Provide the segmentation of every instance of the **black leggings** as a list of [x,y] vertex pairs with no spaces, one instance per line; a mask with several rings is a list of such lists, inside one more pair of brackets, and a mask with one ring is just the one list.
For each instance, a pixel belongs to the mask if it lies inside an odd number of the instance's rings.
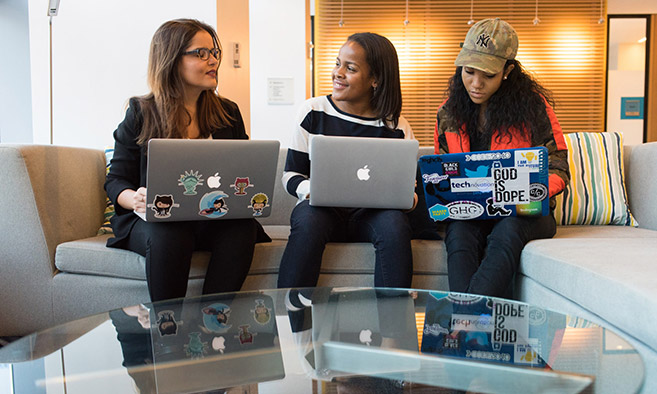
[[508,217],[497,220],[475,220],[450,222],[447,227],[445,240],[448,256],[448,275],[450,291],[471,293],[498,297],[507,296],[507,292],[518,267],[522,250],[530,240],[554,237],[556,230],[555,218],[551,215],[540,217]]
[[210,251],[211,255],[203,287],[203,294],[208,294],[222,292],[239,291],[249,271],[253,255],[257,234],[257,222],[253,219],[241,219],[237,220],[180,222],[151,222],[137,221],[130,233],[126,248],[146,257],[146,274],[151,302],[185,296],[193,251],[199,250]]

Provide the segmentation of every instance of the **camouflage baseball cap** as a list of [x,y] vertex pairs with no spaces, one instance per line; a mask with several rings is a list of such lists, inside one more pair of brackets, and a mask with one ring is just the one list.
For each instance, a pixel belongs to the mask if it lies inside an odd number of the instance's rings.
[[461,50],[455,61],[455,66],[471,67],[483,71],[487,73],[496,74],[503,70],[506,61],[515,58],[518,47],[518,37],[516,32],[513,27],[506,22],[498,18],[493,19],[485,19],[478,22],[471,27],[467,34]]

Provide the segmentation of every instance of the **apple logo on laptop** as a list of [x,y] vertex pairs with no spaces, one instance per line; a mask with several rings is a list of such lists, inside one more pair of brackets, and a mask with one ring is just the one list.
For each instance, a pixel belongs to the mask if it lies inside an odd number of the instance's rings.
[[360,331],[359,337],[359,341],[363,344],[370,346],[370,345],[372,341],[372,331],[369,329],[365,329]]
[[214,175],[207,178],[207,184],[209,188],[219,188],[221,185],[220,180],[221,178],[222,177],[217,174],[219,173],[215,173]]
[[370,179],[370,173],[369,175],[370,170],[368,167],[368,165],[365,165],[364,167],[357,170],[357,176],[359,180],[366,181]]

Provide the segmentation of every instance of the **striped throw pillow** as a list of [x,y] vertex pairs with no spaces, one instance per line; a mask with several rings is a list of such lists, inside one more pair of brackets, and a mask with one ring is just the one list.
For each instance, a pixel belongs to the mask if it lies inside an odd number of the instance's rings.
[[556,197],[557,206],[554,213],[557,223],[563,225],[624,225],[637,226],[638,224],[630,212],[627,200],[624,179],[623,151],[622,134],[615,132],[592,133],[578,132],[564,135],[568,150],[568,157],[571,180],[563,192]]
[[[110,220],[113,215],[114,217],[115,211],[114,206],[108,197],[106,200],[106,207],[104,213],[104,221],[96,235],[113,234],[113,231],[110,224]],[[114,151],[113,147],[106,147],[104,151],[106,160],[106,174],[109,172],[111,159],[112,159]]]

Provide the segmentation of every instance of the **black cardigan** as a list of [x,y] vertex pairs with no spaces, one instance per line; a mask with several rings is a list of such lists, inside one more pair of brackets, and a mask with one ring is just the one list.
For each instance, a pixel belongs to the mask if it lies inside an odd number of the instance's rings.
[[[120,206],[117,201],[119,194],[126,189],[136,190],[140,187],[146,187],[146,172],[147,166],[146,145],[140,146],[136,142],[143,126],[143,121],[139,101],[135,98],[131,98],[125,117],[114,132],[115,145],[110,170],[107,175],[104,187],[110,200],[114,203],[115,214],[110,221],[114,234],[114,238],[110,238],[107,242],[107,246],[112,247],[124,248],[124,244],[134,224],[141,219],[131,211]],[[222,97],[222,103],[228,114],[234,120],[230,126],[215,130],[212,134],[212,139],[248,139],[241,114],[237,104]],[[258,242],[267,242],[271,240],[258,223]]]

